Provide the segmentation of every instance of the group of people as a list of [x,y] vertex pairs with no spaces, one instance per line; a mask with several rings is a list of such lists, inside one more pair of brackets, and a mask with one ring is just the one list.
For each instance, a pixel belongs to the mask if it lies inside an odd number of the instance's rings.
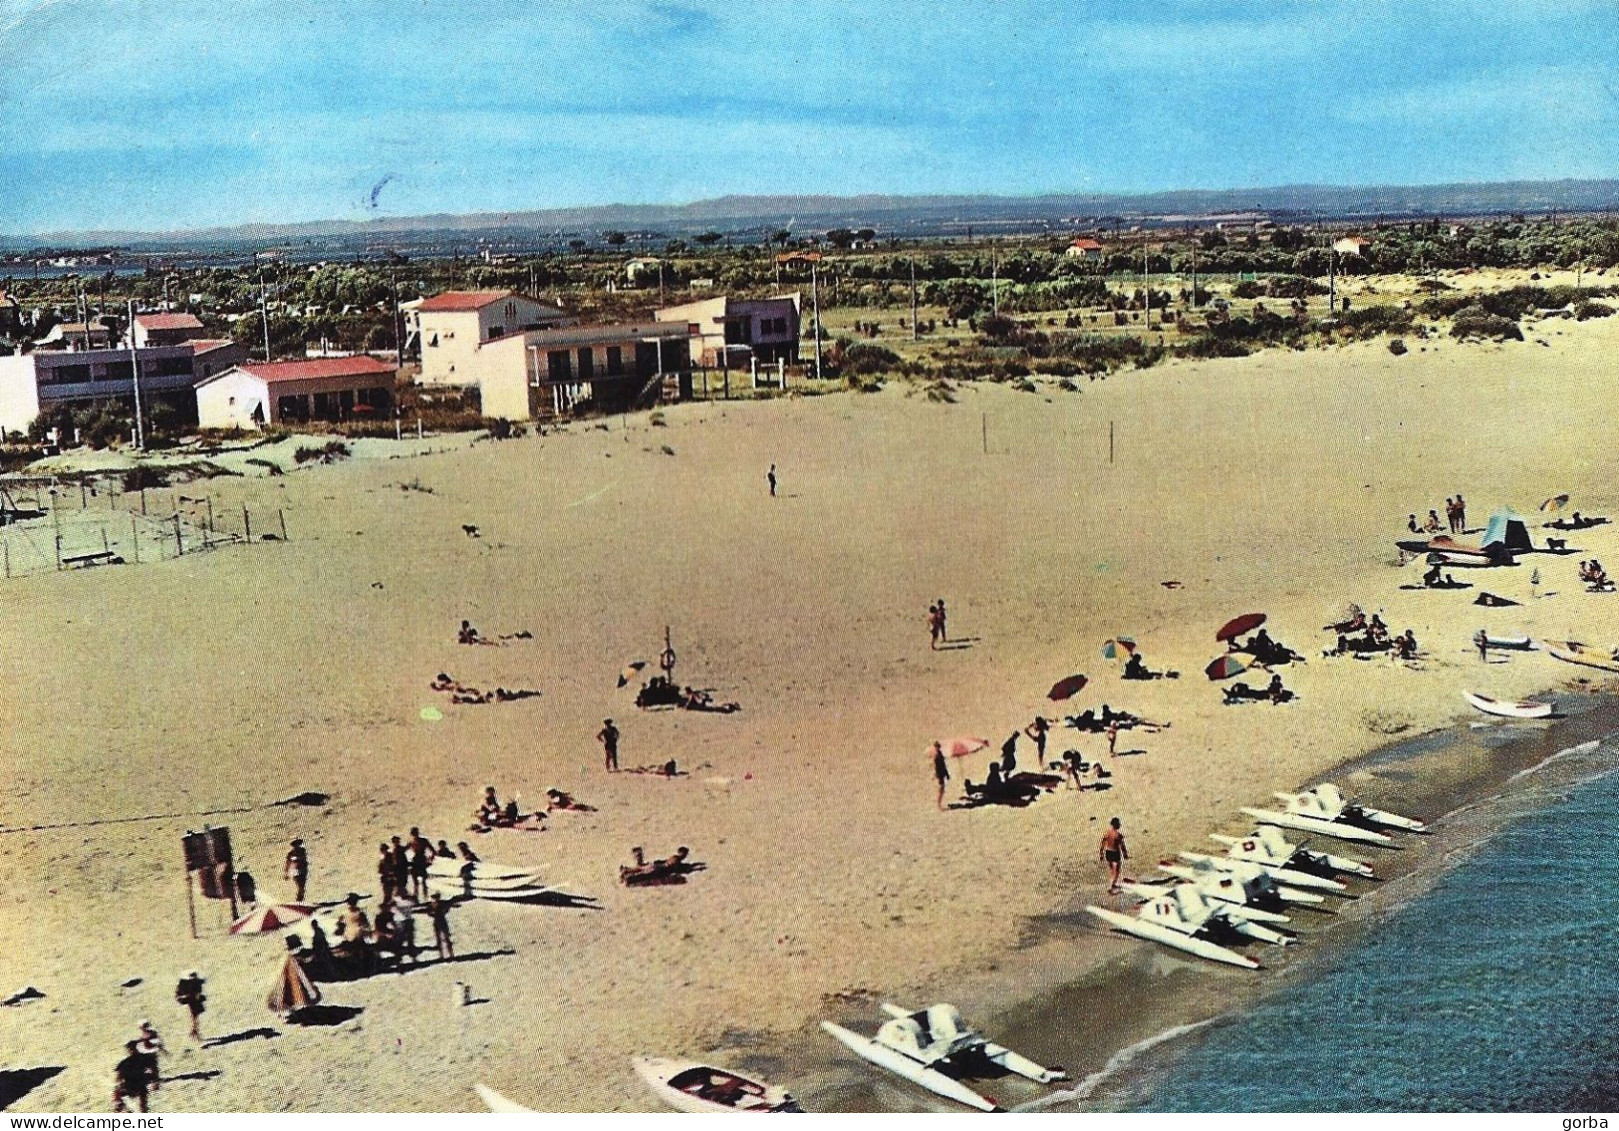
[[[115,1065],[113,1105],[114,1112],[126,1112],[132,1103],[141,1114],[149,1110],[149,1094],[158,1090],[161,1083],[160,1057],[167,1054],[167,1049],[153,1024],[147,1019],[138,1022],[136,1038],[125,1043],[126,1055]],[[195,977],[194,972],[187,977]]]
[[1579,579],[1589,592],[1606,592],[1615,590],[1614,583],[1608,576],[1599,560],[1593,558],[1588,561],[1579,561]]
[[[1452,535],[1466,533],[1466,505],[1464,497],[1459,494],[1453,498],[1446,498],[1444,506],[1448,531]],[[1436,509],[1430,509],[1424,522],[1420,524],[1415,513],[1408,515],[1408,530],[1412,533],[1438,534],[1443,529]]]
[[461,683],[446,673],[440,672],[430,684],[432,690],[450,694],[452,703],[459,704],[478,705],[499,702],[510,702],[539,696],[541,692],[536,689],[519,688],[511,689],[500,687],[487,691]]
[[1419,647],[1413,629],[1408,628],[1403,634],[1393,635],[1378,613],[1373,613],[1369,618],[1358,606],[1350,605],[1348,619],[1325,626],[1323,630],[1337,633],[1336,647],[1324,651],[1323,656],[1334,656],[1350,654],[1391,653],[1398,659],[1411,660],[1417,657]]
[[634,886],[684,882],[685,876],[700,869],[704,866],[690,860],[690,848],[681,845],[672,856],[647,861],[643,847],[637,846],[632,849],[633,864],[619,866],[620,882],[627,886]]
[[[969,778],[963,778],[964,793],[969,803],[1029,804],[1043,790],[1055,788],[1066,778],[1079,790],[1086,789],[1085,777],[1094,772],[1097,783],[1110,775],[1101,761],[1090,762],[1076,749],[1065,750],[1060,759],[1047,761],[1047,746],[1052,729],[1050,720],[1037,714],[1029,724],[1010,733],[1001,746],[999,758],[990,762],[983,783],[975,783]],[[1100,726],[1095,710],[1088,709],[1083,716],[1069,717],[1069,724],[1083,730],[1107,734],[1109,755],[1114,755],[1120,723],[1138,724],[1144,721],[1126,712],[1114,713],[1105,703]],[[934,741],[929,752],[937,788],[936,805],[941,810],[946,808],[946,794],[951,777],[949,760],[940,741]],[[1024,738],[1035,744],[1035,771],[1019,771],[1018,746]],[[1061,769],[1062,775],[1047,774],[1047,769]]]
[[1230,638],[1227,651],[1252,655],[1256,664],[1266,666],[1290,663],[1303,660],[1303,656],[1277,641],[1272,639],[1265,628],[1261,627],[1244,642],[1237,637]]

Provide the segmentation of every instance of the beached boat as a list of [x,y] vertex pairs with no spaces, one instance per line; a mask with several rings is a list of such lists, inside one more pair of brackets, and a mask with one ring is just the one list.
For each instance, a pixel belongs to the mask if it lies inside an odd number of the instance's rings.
[[982,1096],[956,1077],[974,1074],[976,1065],[986,1070],[1009,1072],[1040,1083],[1052,1083],[1068,1078],[1061,1068],[1047,1068],[983,1037],[964,1025],[960,1014],[952,1004],[940,1003],[915,1012],[886,1003],[881,1007],[890,1017],[870,1039],[827,1020],[820,1027],[868,1062],[886,1069],[941,1096],[983,1111],[1001,1110],[993,1099]]
[[1554,711],[1554,704],[1529,701],[1505,701],[1474,693],[1464,691],[1463,695],[1467,702],[1476,709],[1487,714],[1498,717],[1524,719],[1539,719],[1549,717]]
[[1290,923],[1290,917],[1280,912],[1259,907],[1244,901],[1241,884],[1227,874],[1221,884],[1186,881],[1170,886],[1157,882],[1126,881],[1121,884],[1121,889],[1149,901],[1189,888],[1199,896],[1215,905],[1235,930],[1252,938],[1278,945],[1286,945],[1292,938],[1263,925],[1258,934],[1244,928],[1257,925]]
[[[1517,636],[1494,636],[1486,632],[1483,637],[1486,645],[1489,649],[1504,650],[1520,650],[1524,651],[1535,650],[1534,640],[1526,634]],[[1619,664],[1614,668],[1619,671]]]
[[1288,885],[1263,866],[1247,861],[1198,853],[1183,852],[1178,855],[1186,864],[1160,863],[1160,869],[1169,875],[1194,882],[1202,883],[1227,874],[1247,893],[1249,902],[1264,906],[1276,906],[1284,904],[1303,904],[1318,905],[1325,902],[1325,897],[1318,892],[1306,889],[1322,886],[1316,877],[1305,876],[1308,883],[1301,885]]
[[787,1091],[779,1087],[750,1079],[735,1072],[692,1061],[650,1057],[639,1057],[632,1060],[634,1070],[659,1099],[677,1111],[700,1114],[747,1112],[781,1112],[798,1113],[804,1111]]
[[1392,839],[1378,828],[1395,828],[1415,832],[1425,832],[1425,825],[1420,821],[1346,800],[1336,786],[1327,783],[1296,794],[1276,793],[1275,797],[1286,803],[1286,809],[1280,812],[1245,807],[1242,811],[1263,823],[1365,843],[1388,844]]
[[1339,874],[1351,874],[1375,879],[1371,865],[1355,858],[1320,852],[1288,842],[1277,827],[1259,827],[1242,838],[1212,833],[1210,838],[1227,846],[1227,858],[1252,862],[1264,867],[1280,880],[1299,886],[1313,886],[1327,890],[1344,890],[1344,885],[1332,878]]
[[481,1083],[474,1083],[475,1091],[490,1112],[514,1114],[519,1113],[537,1113],[537,1109],[527,1107],[509,1099],[500,1093]]
[[1093,905],[1087,907],[1088,912],[1116,930],[1209,960],[1250,969],[1261,969],[1258,960],[1233,950],[1217,941],[1222,935],[1245,934],[1240,928],[1246,926],[1251,931],[1260,930],[1257,924],[1237,924],[1230,920],[1227,914],[1188,885],[1182,885],[1140,905],[1132,915]]
[[1619,661],[1614,650],[1605,650],[1574,641],[1557,641],[1545,640],[1546,650],[1555,658],[1566,662],[1612,672],[1619,672]]

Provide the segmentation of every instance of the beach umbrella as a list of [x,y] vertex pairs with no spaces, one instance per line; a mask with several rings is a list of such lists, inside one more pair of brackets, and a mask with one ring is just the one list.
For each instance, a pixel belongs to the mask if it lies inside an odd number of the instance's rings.
[[1542,502],[1539,509],[1544,512],[1558,513],[1570,501],[1570,494],[1564,493],[1549,498]]
[[959,736],[952,738],[938,740],[944,753],[952,757],[964,757],[987,748],[990,744],[987,739],[969,736]]
[[1118,637],[1106,641],[1102,647],[1102,654],[1105,659],[1116,660],[1127,655],[1134,654],[1137,648],[1136,640],[1126,637]]
[[1249,613],[1237,617],[1226,623],[1216,634],[1216,640],[1223,641],[1234,639],[1258,628],[1266,622],[1266,613]]
[[646,660],[638,660],[629,664],[620,672],[617,682],[617,687],[622,688],[638,676],[638,673],[648,666]]
[[315,911],[313,906],[301,904],[268,904],[251,911],[233,923],[228,932],[232,934],[254,934],[275,932],[310,916]]
[[1047,698],[1052,701],[1062,701],[1070,698],[1083,688],[1087,682],[1087,677],[1082,674],[1075,674],[1058,681],[1051,687],[1047,694]]
[[1236,656],[1230,654],[1216,658],[1204,670],[1211,682],[1230,678],[1247,670],[1249,666],[1247,662]]

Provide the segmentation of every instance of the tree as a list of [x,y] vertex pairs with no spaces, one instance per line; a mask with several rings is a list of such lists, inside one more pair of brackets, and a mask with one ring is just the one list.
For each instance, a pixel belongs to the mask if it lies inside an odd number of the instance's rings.
[[665,244],[664,253],[667,256],[676,256],[686,254],[689,249],[687,244],[684,240],[672,239]]
[[826,239],[836,247],[840,249],[846,249],[850,247],[856,237],[854,232],[845,228],[836,228],[827,231]]
[[581,253],[585,251],[588,245],[585,240],[576,238],[568,241],[568,246],[577,253]]
[[622,246],[627,242],[627,235],[623,231],[608,231],[604,233],[605,241],[611,246],[617,247]]
[[855,231],[855,238],[862,242],[868,243],[874,239],[876,234],[875,230],[871,228],[863,228]]
[[773,242],[785,248],[791,237],[791,230],[784,228],[776,231],[771,238]]
[[721,233],[714,231],[707,231],[695,236],[696,241],[706,247],[711,247],[722,239]]

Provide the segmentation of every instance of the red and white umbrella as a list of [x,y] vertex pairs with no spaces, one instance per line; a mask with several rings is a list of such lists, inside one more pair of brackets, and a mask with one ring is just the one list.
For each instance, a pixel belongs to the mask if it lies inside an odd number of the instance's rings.
[[939,740],[939,744],[945,754],[952,757],[962,757],[970,755],[986,748],[991,744],[987,739],[969,736],[958,736],[951,738]]
[[312,905],[294,904],[267,904],[251,911],[233,923],[230,928],[230,934],[254,934],[275,932],[312,915],[315,909]]

